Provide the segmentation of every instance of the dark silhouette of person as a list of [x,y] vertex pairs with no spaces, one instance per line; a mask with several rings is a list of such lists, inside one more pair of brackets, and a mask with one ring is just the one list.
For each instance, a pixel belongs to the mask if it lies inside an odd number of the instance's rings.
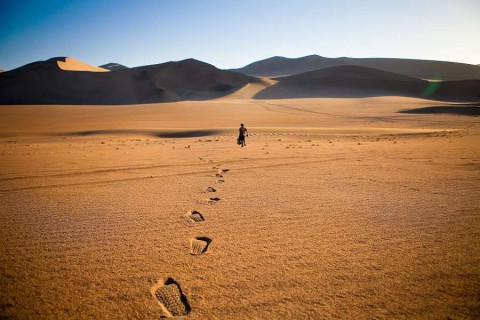
[[245,128],[243,122],[240,126],[239,131],[239,138],[238,138],[241,145],[241,147],[247,146],[246,145],[245,140],[245,136],[249,137],[248,136],[248,131],[246,127]]

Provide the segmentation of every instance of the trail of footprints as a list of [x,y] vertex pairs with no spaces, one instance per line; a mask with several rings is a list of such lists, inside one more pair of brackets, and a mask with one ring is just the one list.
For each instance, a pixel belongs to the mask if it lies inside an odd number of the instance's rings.
[[[165,281],[160,281],[151,289],[151,293],[159,304],[164,314],[164,316],[168,318],[187,315],[191,310],[190,306],[186,297],[183,293],[179,284],[173,278],[169,278]],[[192,256],[201,255],[207,252],[212,240],[211,238],[201,236],[190,239],[190,244],[189,251]],[[195,210],[187,211],[187,217],[194,223],[201,223],[205,222],[205,216],[200,212]],[[213,166],[211,170],[217,170],[214,176],[217,184],[224,183],[223,175],[230,170],[228,169],[220,169],[218,164],[217,166]],[[214,204],[222,199],[216,196],[208,198],[207,203]],[[210,186],[204,189],[209,193],[216,193],[218,190]],[[203,158],[199,158],[199,160],[206,161],[210,164],[214,162]]]

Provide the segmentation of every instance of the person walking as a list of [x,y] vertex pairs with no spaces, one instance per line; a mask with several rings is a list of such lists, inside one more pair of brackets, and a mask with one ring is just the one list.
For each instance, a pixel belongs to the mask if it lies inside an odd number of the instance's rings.
[[245,136],[249,137],[248,136],[248,131],[246,127],[245,127],[243,123],[240,125],[239,132],[239,136],[238,141],[239,139],[239,144],[241,144],[241,148],[242,147],[246,146],[245,140]]

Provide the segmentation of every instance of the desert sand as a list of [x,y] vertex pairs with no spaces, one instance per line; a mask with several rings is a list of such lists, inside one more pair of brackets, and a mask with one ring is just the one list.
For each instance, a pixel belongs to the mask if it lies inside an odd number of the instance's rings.
[[[480,201],[479,117],[450,114],[412,114],[399,111],[445,106],[454,112],[456,107],[435,101],[403,97],[282,99],[270,100],[250,99],[274,80],[267,80],[249,85],[229,96],[215,100],[120,106],[0,106],[0,163],[1,317],[17,319],[157,319],[162,316],[184,316],[189,319],[475,319],[480,316]],[[235,145],[239,122],[244,122],[250,133],[245,149]]]

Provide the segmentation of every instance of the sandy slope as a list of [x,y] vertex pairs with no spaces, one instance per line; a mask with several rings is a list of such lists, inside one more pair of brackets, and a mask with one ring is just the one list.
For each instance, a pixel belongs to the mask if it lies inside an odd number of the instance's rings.
[[[406,98],[253,100],[245,99],[263,88],[253,84],[232,96],[211,101],[125,106],[0,106],[0,243],[0,313],[1,317],[47,319],[158,319],[165,311],[158,301],[189,312],[185,319],[470,319],[480,317],[480,241],[479,192],[480,152],[478,145],[480,126],[478,117],[397,113],[401,110],[443,105],[437,102]],[[235,145],[236,127],[242,120],[250,130],[246,149]],[[191,243],[202,246],[201,237],[212,240],[204,254],[191,255]],[[180,301],[174,284],[163,285],[171,277],[184,293],[187,302]],[[200,212],[205,221],[195,222],[187,216],[190,209]]]
[[103,68],[91,65],[88,64],[66,56],[65,61],[60,61],[62,60],[57,61],[57,64],[60,69],[67,71],[79,71],[98,72],[109,72],[110,70]]

